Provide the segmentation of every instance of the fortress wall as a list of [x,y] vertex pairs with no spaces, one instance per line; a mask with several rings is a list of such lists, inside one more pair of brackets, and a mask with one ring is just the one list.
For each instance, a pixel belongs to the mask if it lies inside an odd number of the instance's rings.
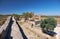
[[0,32],[0,39],[4,39],[5,35],[6,35],[6,31],[9,23],[11,19],[11,17],[10,15],[2,26],[1,25]]

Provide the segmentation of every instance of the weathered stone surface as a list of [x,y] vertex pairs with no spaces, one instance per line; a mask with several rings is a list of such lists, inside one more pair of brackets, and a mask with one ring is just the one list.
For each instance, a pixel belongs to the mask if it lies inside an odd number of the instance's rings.
[[11,18],[11,16],[9,16],[6,21],[0,28],[0,39],[5,39],[6,31]]
[[56,39],[60,39],[60,24],[58,24],[54,30],[54,32],[58,33],[56,35]]
[[20,33],[19,29],[18,25],[17,25],[15,20],[13,16],[12,18],[13,22],[12,26],[11,37],[14,39],[23,39],[21,32]]
[[18,25],[17,25],[15,20],[13,16],[11,19],[11,15],[10,17],[8,17],[6,22],[4,23],[0,29],[0,39],[23,39],[23,37],[19,29]]

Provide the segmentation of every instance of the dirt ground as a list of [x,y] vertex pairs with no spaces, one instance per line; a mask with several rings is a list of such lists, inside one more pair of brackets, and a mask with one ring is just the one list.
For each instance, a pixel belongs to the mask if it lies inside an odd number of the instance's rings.
[[48,35],[43,33],[41,29],[39,27],[35,27],[31,28],[31,24],[30,24],[26,22],[19,22],[20,26],[22,27],[24,32],[28,38],[29,39],[48,39],[46,38],[51,39],[57,39],[54,37],[52,37]]
[[8,16],[0,16],[0,27],[4,24],[7,19]]

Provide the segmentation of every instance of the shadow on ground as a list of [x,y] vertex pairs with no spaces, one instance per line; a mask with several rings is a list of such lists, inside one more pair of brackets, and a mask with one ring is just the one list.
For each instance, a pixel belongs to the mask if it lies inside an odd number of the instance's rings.
[[23,39],[28,39],[24,33],[22,28],[20,26],[16,20],[16,22],[17,24],[21,33],[23,37]]
[[12,18],[11,18],[7,28],[7,30],[6,34],[5,39],[12,39],[11,34],[11,32],[12,28],[11,30],[13,22]]

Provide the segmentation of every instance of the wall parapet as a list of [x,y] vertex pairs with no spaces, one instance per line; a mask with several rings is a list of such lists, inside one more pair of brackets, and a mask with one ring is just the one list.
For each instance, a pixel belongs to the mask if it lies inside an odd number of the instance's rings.
[[8,16],[8,17],[4,24],[1,26],[0,31],[0,39],[4,38],[6,33],[7,28],[9,24],[12,17],[10,16]]

